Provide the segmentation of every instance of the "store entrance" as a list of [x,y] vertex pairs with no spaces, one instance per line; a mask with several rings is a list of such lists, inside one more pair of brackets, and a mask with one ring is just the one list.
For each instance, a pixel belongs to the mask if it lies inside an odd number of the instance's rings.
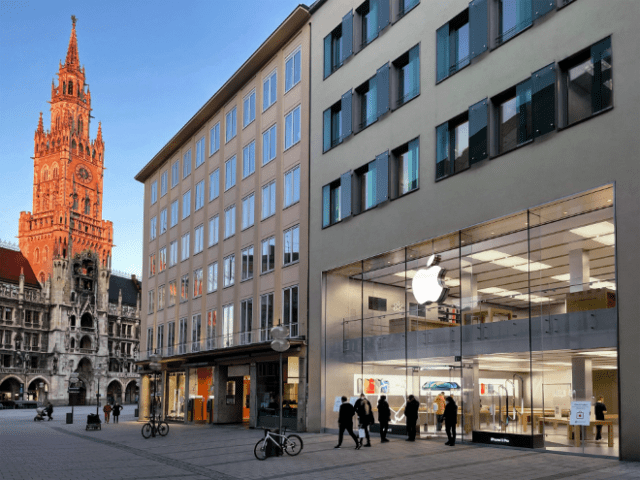
[[250,376],[244,376],[243,379],[243,414],[242,418],[244,423],[248,423],[250,419],[250,397],[251,399],[250,390]]
[[420,433],[422,438],[447,438],[444,420],[444,411],[447,397],[452,397],[458,407],[457,434],[462,435],[462,383],[460,366],[454,362],[454,357],[436,359],[425,359],[421,361],[418,372],[414,372],[414,392],[417,375],[418,399],[421,405],[419,412]]

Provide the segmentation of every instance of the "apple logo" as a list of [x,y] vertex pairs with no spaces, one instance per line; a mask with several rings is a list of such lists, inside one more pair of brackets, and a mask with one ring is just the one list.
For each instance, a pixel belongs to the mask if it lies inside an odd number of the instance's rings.
[[449,289],[445,286],[444,277],[446,271],[437,265],[439,258],[432,254],[428,259],[426,264],[427,268],[419,270],[414,277],[412,283],[413,294],[419,304],[441,302],[447,297]]

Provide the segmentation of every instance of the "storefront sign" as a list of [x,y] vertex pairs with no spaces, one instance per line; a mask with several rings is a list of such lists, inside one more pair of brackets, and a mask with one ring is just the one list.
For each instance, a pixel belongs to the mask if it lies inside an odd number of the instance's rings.
[[544,440],[543,435],[537,434],[533,435],[529,434],[514,434],[495,432],[473,431],[472,434],[472,442],[515,447],[536,448],[544,448]]
[[572,401],[571,404],[570,425],[579,425],[590,426],[591,401]]
[[441,304],[446,298],[449,290],[444,283],[444,278],[446,271],[437,265],[439,258],[435,255],[431,255],[428,259],[426,264],[427,268],[418,270],[412,281],[413,295],[420,304],[428,304],[436,302]]

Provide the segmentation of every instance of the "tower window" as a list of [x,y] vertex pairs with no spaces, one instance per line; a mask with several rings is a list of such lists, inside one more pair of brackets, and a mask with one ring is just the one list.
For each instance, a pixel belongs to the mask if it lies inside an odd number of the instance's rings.
[[73,95],[73,82],[71,81],[69,81],[68,88],[68,93],[69,95]]
[[90,199],[87,197],[85,200],[85,206],[84,213],[87,215],[91,214],[90,213]]

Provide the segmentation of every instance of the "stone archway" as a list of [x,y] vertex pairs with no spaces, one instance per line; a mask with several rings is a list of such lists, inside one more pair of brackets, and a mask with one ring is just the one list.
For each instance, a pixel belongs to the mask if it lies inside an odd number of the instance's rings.
[[[48,382],[44,378],[40,377],[35,378],[30,380],[26,393],[28,396],[27,400],[32,400],[44,403],[46,400],[45,385],[48,389]],[[42,387],[41,388],[40,383],[43,383]]]
[[122,385],[119,381],[114,379],[108,384],[107,391],[107,403],[113,404],[116,403],[122,403],[122,393],[123,389]]
[[84,405],[88,402],[87,395],[88,393],[87,388],[93,384],[94,378],[94,371],[90,359],[86,357],[83,357],[78,364],[75,372],[79,374],[80,392],[71,394],[69,396],[73,405]]
[[139,388],[136,380],[131,380],[126,387],[125,394],[125,398],[124,402],[130,404],[134,404],[138,402]]
[[0,384],[0,401],[19,400],[20,382],[16,377],[11,376],[5,378]]

